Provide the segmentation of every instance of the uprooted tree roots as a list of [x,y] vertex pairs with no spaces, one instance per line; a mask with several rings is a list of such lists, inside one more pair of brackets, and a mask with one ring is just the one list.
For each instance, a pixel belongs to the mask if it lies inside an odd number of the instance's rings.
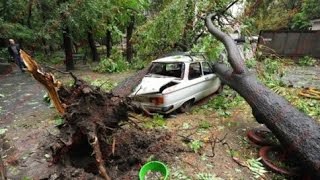
[[106,149],[110,144],[110,140],[109,138],[115,130],[119,128],[119,122],[128,120],[128,100],[109,93],[102,92],[99,88],[95,88],[88,85],[83,81],[78,79],[72,75],[75,81],[73,87],[69,89],[63,86],[59,82],[54,79],[53,75],[43,71],[31,57],[21,50],[21,55],[29,71],[35,79],[45,86],[56,108],[64,118],[65,122],[60,128],[60,136],[57,140],[51,144],[51,148],[53,155],[53,163],[57,162],[72,148],[80,144],[85,140],[91,145],[99,172],[102,177],[107,180],[111,179],[109,176],[105,167],[105,158],[102,149]]
[[104,164],[104,158],[101,149],[107,149],[108,144],[110,144],[110,139],[107,139],[119,126],[120,121],[126,121],[128,118],[128,107],[125,100],[119,97],[116,97],[111,94],[104,93],[85,84],[83,81],[77,80],[75,86],[69,90],[64,88],[59,90],[58,93],[62,103],[66,104],[66,110],[64,114],[65,123],[60,130],[63,134],[62,141],[55,144],[51,147],[54,153],[54,159],[58,160],[61,155],[74,145],[81,143],[85,138],[92,147],[100,174],[106,179],[110,179],[107,174]]

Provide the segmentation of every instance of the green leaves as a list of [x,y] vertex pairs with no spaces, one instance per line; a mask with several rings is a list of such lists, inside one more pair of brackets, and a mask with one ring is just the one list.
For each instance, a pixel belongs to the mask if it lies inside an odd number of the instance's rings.
[[218,113],[220,115],[218,116],[226,117],[230,117],[232,108],[239,106],[243,103],[245,102],[244,99],[235,92],[229,88],[225,88],[223,92],[209,101],[208,103],[200,107],[203,109],[209,111],[214,111]]
[[186,25],[185,10],[187,6],[187,1],[181,0],[177,0],[167,5],[154,19],[150,20],[143,25],[138,28],[134,35],[133,40],[137,46],[137,54],[140,58],[145,59],[150,59],[150,57],[159,55],[170,50],[177,41],[182,38],[182,34],[184,29]]
[[193,46],[191,51],[194,52],[201,52],[205,53],[208,58],[208,60],[214,62],[219,60],[220,56],[224,49],[224,47],[222,43],[211,36],[206,36],[203,38],[201,38],[199,42]]
[[163,116],[164,115],[157,114],[156,115],[155,114],[151,120],[148,120],[143,123],[143,125],[146,129],[147,128],[151,129],[156,128],[165,128],[166,122],[166,121]]
[[309,20],[313,19],[320,18],[320,9],[319,2],[320,4],[319,0],[304,0],[302,6],[302,12],[305,13]]
[[121,72],[125,71],[129,69],[129,65],[127,61],[126,61],[122,58],[121,58],[114,60],[110,58],[105,58],[100,61],[99,65],[92,69],[95,71],[103,73],[104,72],[110,73]]
[[12,38],[30,40],[34,39],[34,32],[30,29],[22,24],[16,23],[7,22],[0,18],[0,38],[6,38],[4,39]]
[[9,130],[5,128],[4,128],[0,128],[0,135],[6,134],[5,133]]
[[196,175],[197,179],[198,180],[224,180],[222,178],[218,177],[214,174],[208,173],[199,173]]
[[91,85],[94,86],[98,87],[106,91],[109,91],[116,86],[116,83],[110,82],[112,81],[102,80],[97,79],[93,81],[92,80]]
[[298,64],[301,66],[314,66],[316,64],[317,60],[313,58],[308,56],[305,56],[303,57],[298,60]]
[[253,174],[255,179],[265,178],[263,177],[265,177],[265,173],[269,172],[267,171],[266,170],[262,163],[260,162],[261,158],[255,159],[251,158],[253,159],[248,159],[246,162],[246,163],[248,167],[251,171]]
[[64,119],[60,116],[55,116],[54,121],[55,126],[60,126],[64,124]]
[[196,153],[198,153],[198,152],[203,146],[204,145],[202,141],[198,140],[192,140],[189,144],[188,142],[188,146]]
[[250,1],[246,1],[246,9],[243,17],[243,21],[248,21],[244,23],[247,25],[242,31],[250,34],[254,33],[258,34],[260,30],[272,30],[285,29],[289,27],[291,21],[294,16],[298,11],[300,4],[299,0],[294,0],[272,1],[254,1],[248,0]]

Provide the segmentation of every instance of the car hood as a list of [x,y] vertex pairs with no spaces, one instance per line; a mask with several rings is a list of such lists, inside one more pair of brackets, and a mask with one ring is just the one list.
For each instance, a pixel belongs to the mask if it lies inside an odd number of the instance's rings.
[[145,94],[156,93],[160,92],[160,88],[177,78],[171,77],[154,77],[150,76],[152,77],[144,77],[141,82],[135,89],[133,93],[131,95],[133,96]]

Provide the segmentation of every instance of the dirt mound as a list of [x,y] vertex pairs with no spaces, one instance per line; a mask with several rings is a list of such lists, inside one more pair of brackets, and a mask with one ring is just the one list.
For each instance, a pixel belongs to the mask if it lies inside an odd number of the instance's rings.
[[[173,163],[172,155],[177,153],[187,151],[179,143],[172,140],[172,133],[168,132],[162,132],[155,130],[146,132],[134,129],[129,129],[125,128],[116,132],[109,140],[110,141],[109,145],[103,147],[102,155],[105,157],[106,167],[108,171],[108,175],[113,179],[130,179],[137,177],[140,167],[149,160],[159,160],[168,163]],[[58,170],[49,176],[52,178],[61,178],[68,179],[84,177],[88,179],[92,177],[99,177],[99,170],[97,167],[95,157],[92,155],[93,149],[87,141],[83,141],[69,148],[69,151],[62,156],[60,156],[60,162],[56,165],[61,171]],[[112,142],[114,138],[114,151]]]
[[[62,88],[58,91],[61,102],[66,105],[66,109],[64,117],[65,122],[60,128],[60,135],[50,144],[50,148],[53,158],[51,162],[65,166],[70,165],[71,168],[80,169],[79,177],[91,177],[87,174],[93,174],[97,175],[100,173],[106,180],[103,170],[110,178],[125,179],[136,177],[142,164],[146,162],[148,158],[153,157],[158,160],[168,162],[171,160],[170,155],[183,150],[176,143],[171,141],[171,133],[162,131],[144,131],[129,127],[123,128],[122,125],[129,119],[130,102],[128,99],[116,96],[110,93],[105,93],[96,88],[89,86],[83,81],[77,80],[74,86],[70,89]],[[69,171],[63,171],[56,177],[69,177]]]

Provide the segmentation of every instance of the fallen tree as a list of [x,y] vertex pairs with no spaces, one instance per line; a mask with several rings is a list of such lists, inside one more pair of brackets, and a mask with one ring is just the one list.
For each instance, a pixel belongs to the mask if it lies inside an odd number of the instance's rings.
[[244,65],[244,61],[241,57],[238,49],[232,38],[215,27],[212,21],[216,14],[211,14],[206,17],[205,22],[209,32],[226,46],[228,54],[228,61],[232,67],[230,69],[226,64],[218,63],[213,66],[215,72],[223,82],[239,93],[248,103],[251,106],[253,115],[257,121],[266,125],[275,135],[291,155],[297,156],[307,171],[311,171],[316,176],[320,176],[320,126],[315,120],[293,107],[289,102],[282,97],[278,95],[259,82],[255,75],[249,72]]
[[70,88],[64,87],[59,81],[55,80],[54,76],[50,73],[45,72],[30,56],[23,51],[21,51],[21,56],[26,65],[28,70],[36,80],[40,82],[47,90],[54,105],[65,121],[65,122],[60,129],[60,134],[56,141],[52,142],[50,146],[53,158],[52,161],[55,163],[63,159],[65,155],[71,149],[82,143],[86,143],[90,145],[93,152],[100,175],[107,180],[111,179],[109,176],[105,167],[105,158],[108,157],[111,152],[102,151],[101,149],[108,149],[110,143],[108,138],[114,131],[120,127],[119,123],[128,120],[128,100],[114,95],[110,93],[106,93],[100,90],[99,87],[93,87],[78,79],[71,73],[70,73],[74,80],[74,85]]
[[[128,120],[129,101],[126,97],[131,91],[141,80],[146,73],[148,68],[143,69],[123,82],[109,93],[104,93],[97,88],[91,87],[71,74],[75,81],[73,88],[66,88],[49,73],[44,72],[25,52],[20,53],[29,71],[33,76],[37,80],[46,87],[54,104],[57,109],[65,119],[65,125],[61,127],[61,132],[64,132],[57,142],[53,142],[51,146],[53,153],[53,160],[57,161],[75,145],[84,139],[88,141],[94,152],[97,165],[100,173],[104,179],[110,179],[105,166],[105,158],[111,153],[100,150],[105,149],[110,145],[107,138],[119,127],[119,122]],[[232,39],[227,35],[215,27],[212,22],[213,14],[206,17],[206,25],[210,33],[223,42],[226,47],[228,54],[228,58],[231,68],[223,64],[215,64],[214,69],[216,73],[224,83],[228,85],[239,93],[248,103],[252,108],[253,114],[257,121],[264,124],[273,132],[283,145],[295,155],[318,177],[320,173],[320,157],[318,154],[320,151],[320,130],[319,125],[314,120],[295,108],[283,98],[273,92],[260,83],[254,75],[248,72],[237,48]]]

